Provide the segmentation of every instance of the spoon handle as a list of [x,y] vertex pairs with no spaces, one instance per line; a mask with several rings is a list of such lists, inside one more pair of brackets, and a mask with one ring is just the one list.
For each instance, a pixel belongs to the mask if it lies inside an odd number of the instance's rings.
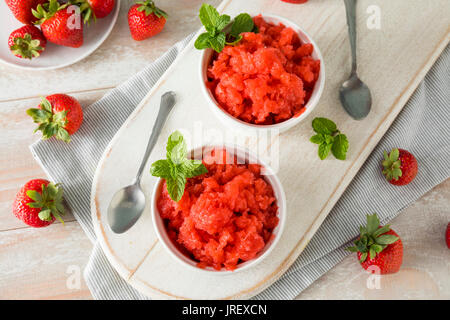
[[356,47],[356,1],[358,0],[344,0],[346,9],[347,20],[349,36],[350,43],[351,47],[352,61],[352,74],[356,73],[357,66]]
[[157,141],[161,131],[167,119],[169,114],[173,108],[175,104],[176,100],[175,98],[176,96],[174,92],[170,91],[163,94],[161,98],[160,108],[154,125],[152,131],[142,162],[139,169],[135,180],[135,184],[139,184],[141,179],[142,174],[147,161]]

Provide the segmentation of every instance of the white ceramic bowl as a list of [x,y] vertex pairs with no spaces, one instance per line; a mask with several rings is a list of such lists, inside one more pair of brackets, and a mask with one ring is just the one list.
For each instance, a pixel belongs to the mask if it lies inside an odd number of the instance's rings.
[[317,45],[309,35],[304,30],[294,23],[287,19],[276,15],[263,15],[264,20],[270,23],[277,24],[281,23],[297,32],[303,44],[304,43],[309,43],[313,44],[314,48],[312,55],[313,58],[321,61],[321,68],[318,79],[316,83],[310,99],[305,106],[306,110],[301,115],[277,124],[269,125],[259,125],[248,123],[234,117],[224,110],[222,109],[212,93],[206,86],[207,78],[207,69],[210,64],[211,59],[214,52],[212,49],[203,50],[199,67],[202,91],[209,105],[213,112],[225,125],[234,127],[234,128],[247,130],[251,129],[262,130],[278,130],[281,132],[288,130],[299,123],[309,115],[317,105],[322,94],[325,84],[325,67],[322,55]]
[[[277,201],[279,222],[277,226],[273,231],[271,240],[267,242],[264,248],[254,259],[244,262],[238,264],[236,269],[232,271],[224,270],[216,270],[212,267],[202,268],[197,267],[197,262],[184,255],[172,242],[167,233],[163,220],[160,215],[157,207],[157,203],[163,183],[163,179],[159,179],[153,191],[151,207],[153,224],[158,238],[168,253],[179,263],[188,268],[211,274],[218,274],[222,275],[239,272],[239,271],[246,270],[262,261],[273,250],[280,238],[284,229],[286,217],[286,200],[284,191],[280,181],[271,168],[266,164],[259,160],[245,149],[237,147],[224,146],[216,147],[221,149],[225,148],[231,155],[236,155],[239,160],[248,163],[259,163],[265,170],[265,179],[272,187]],[[205,148],[216,148],[208,146],[209,147],[198,148],[191,151],[191,155],[199,155],[201,158],[201,150],[205,150]]]

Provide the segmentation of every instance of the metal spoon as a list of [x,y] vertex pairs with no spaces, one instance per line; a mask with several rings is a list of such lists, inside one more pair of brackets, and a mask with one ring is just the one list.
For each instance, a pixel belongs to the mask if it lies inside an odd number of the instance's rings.
[[171,92],[167,92],[162,95],[160,107],[146,150],[141,164],[133,184],[121,189],[115,193],[109,205],[107,213],[107,217],[109,225],[113,232],[118,233],[123,233],[132,227],[140,217],[145,207],[146,201],[145,195],[140,185],[142,174],[146,163],[156,143],[162,129],[170,112],[175,104],[175,93]]
[[347,18],[352,57],[352,71],[349,79],[343,83],[340,89],[340,100],[344,108],[349,115],[356,120],[364,119],[370,112],[372,102],[371,95],[369,88],[358,78],[357,73],[356,41],[356,0],[344,0],[346,8]]

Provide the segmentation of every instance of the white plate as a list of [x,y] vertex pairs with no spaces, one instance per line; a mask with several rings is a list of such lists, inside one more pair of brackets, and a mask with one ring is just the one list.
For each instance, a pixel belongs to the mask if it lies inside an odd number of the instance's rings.
[[73,48],[61,46],[48,42],[46,49],[41,56],[32,60],[23,59],[16,57],[11,53],[7,44],[11,32],[21,27],[23,24],[15,18],[4,1],[0,1],[0,61],[14,67],[31,70],[44,70],[55,69],[65,67],[75,63],[85,58],[95,51],[104,41],[109,35],[116,23],[120,7],[120,0],[116,0],[116,5],[114,10],[108,17],[101,19],[97,19],[97,23],[93,23],[89,26],[84,25],[84,44],[79,48]]

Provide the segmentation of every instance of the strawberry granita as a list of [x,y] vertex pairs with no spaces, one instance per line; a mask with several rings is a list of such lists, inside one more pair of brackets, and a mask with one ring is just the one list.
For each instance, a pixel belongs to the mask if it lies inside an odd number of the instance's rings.
[[314,49],[312,44],[302,43],[298,35],[292,28],[286,27],[282,24],[276,25],[266,22],[260,15],[253,19],[260,32],[256,33],[250,32],[242,34],[243,38],[236,46],[227,45],[220,54],[215,52],[207,72],[208,79],[207,86],[211,91],[222,108],[236,118],[248,123],[263,125],[276,124],[298,116],[305,110],[305,106],[311,95],[320,72],[320,60],[313,59],[311,55]]
[[182,199],[177,203],[170,198],[164,181],[157,204],[160,215],[163,219],[169,236],[173,242],[184,254],[198,262],[198,266],[202,268],[210,266],[218,270],[224,268],[228,270],[234,270],[240,262],[248,261],[256,257],[258,253],[262,251],[266,244],[272,237],[272,231],[277,225],[279,220],[277,216],[278,208],[272,187],[261,175],[261,166],[257,164],[238,164],[237,159],[231,156],[224,150],[216,149],[206,154],[202,160],[209,172],[204,175],[188,179]]

